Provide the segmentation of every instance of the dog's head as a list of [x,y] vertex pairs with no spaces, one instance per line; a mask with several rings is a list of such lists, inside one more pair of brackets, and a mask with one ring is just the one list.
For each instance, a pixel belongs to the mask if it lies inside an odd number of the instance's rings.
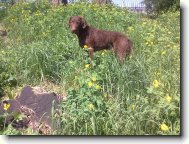
[[70,18],[68,22],[68,24],[72,32],[75,32],[73,33],[80,31],[78,30],[85,29],[87,27],[87,23],[85,19],[83,17],[79,16],[74,16],[70,17]]

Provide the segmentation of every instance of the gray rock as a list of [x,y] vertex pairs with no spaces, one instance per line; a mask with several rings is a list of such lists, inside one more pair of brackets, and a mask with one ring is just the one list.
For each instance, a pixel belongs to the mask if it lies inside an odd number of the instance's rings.
[[[11,124],[14,128],[18,129],[30,127],[34,130],[35,130],[39,129],[39,131],[43,134],[49,134],[51,129],[50,124],[51,126],[51,111],[53,107],[55,111],[58,107],[58,103],[59,103],[61,99],[62,98],[54,93],[52,93],[46,92],[46,91],[38,87],[33,88],[29,86],[25,86],[22,90],[19,96],[14,100],[9,100],[1,102],[0,111],[0,115],[2,115],[5,111],[3,108],[3,103],[10,103],[9,109],[5,112],[9,113],[9,117],[8,115],[5,121],[6,125]],[[19,121],[16,121],[12,113],[17,112],[21,113],[25,115],[25,118]],[[41,131],[40,131],[39,127],[41,127]]]

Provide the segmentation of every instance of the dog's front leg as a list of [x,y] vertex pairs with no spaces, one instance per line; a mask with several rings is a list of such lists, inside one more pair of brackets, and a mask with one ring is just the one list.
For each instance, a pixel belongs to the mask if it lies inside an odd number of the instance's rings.
[[89,47],[88,50],[89,56],[91,59],[92,61],[94,53],[94,49],[91,47]]

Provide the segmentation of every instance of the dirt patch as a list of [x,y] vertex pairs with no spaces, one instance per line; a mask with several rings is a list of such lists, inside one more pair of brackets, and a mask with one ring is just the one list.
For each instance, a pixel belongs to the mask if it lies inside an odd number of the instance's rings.
[[9,41],[8,36],[8,34],[3,24],[1,22],[0,24],[0,40],[2,40],[4,46],[8,45]]

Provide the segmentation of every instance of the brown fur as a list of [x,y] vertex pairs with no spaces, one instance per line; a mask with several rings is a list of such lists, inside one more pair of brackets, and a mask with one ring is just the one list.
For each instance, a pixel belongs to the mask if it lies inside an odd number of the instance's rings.
[[131,52],[132,48],[132,42],[124,35],[118,32],[108,31],[104,30],[100,30],[92,27],[88,25],[84,18],[79,16],[73,16],[69,19],[68,23],[71,30],[74,33],[78,36],[79,42],[80,47],[84,47],[84,45],[87,45],[89,48],[88,47],[89,55],[92,59],[93,58],[93,54],[96,50],[97,51],[105,49],[109,49],[112,48],[113,52],[118,56],[120,60],[123,60],[127,54],[128,55]]

